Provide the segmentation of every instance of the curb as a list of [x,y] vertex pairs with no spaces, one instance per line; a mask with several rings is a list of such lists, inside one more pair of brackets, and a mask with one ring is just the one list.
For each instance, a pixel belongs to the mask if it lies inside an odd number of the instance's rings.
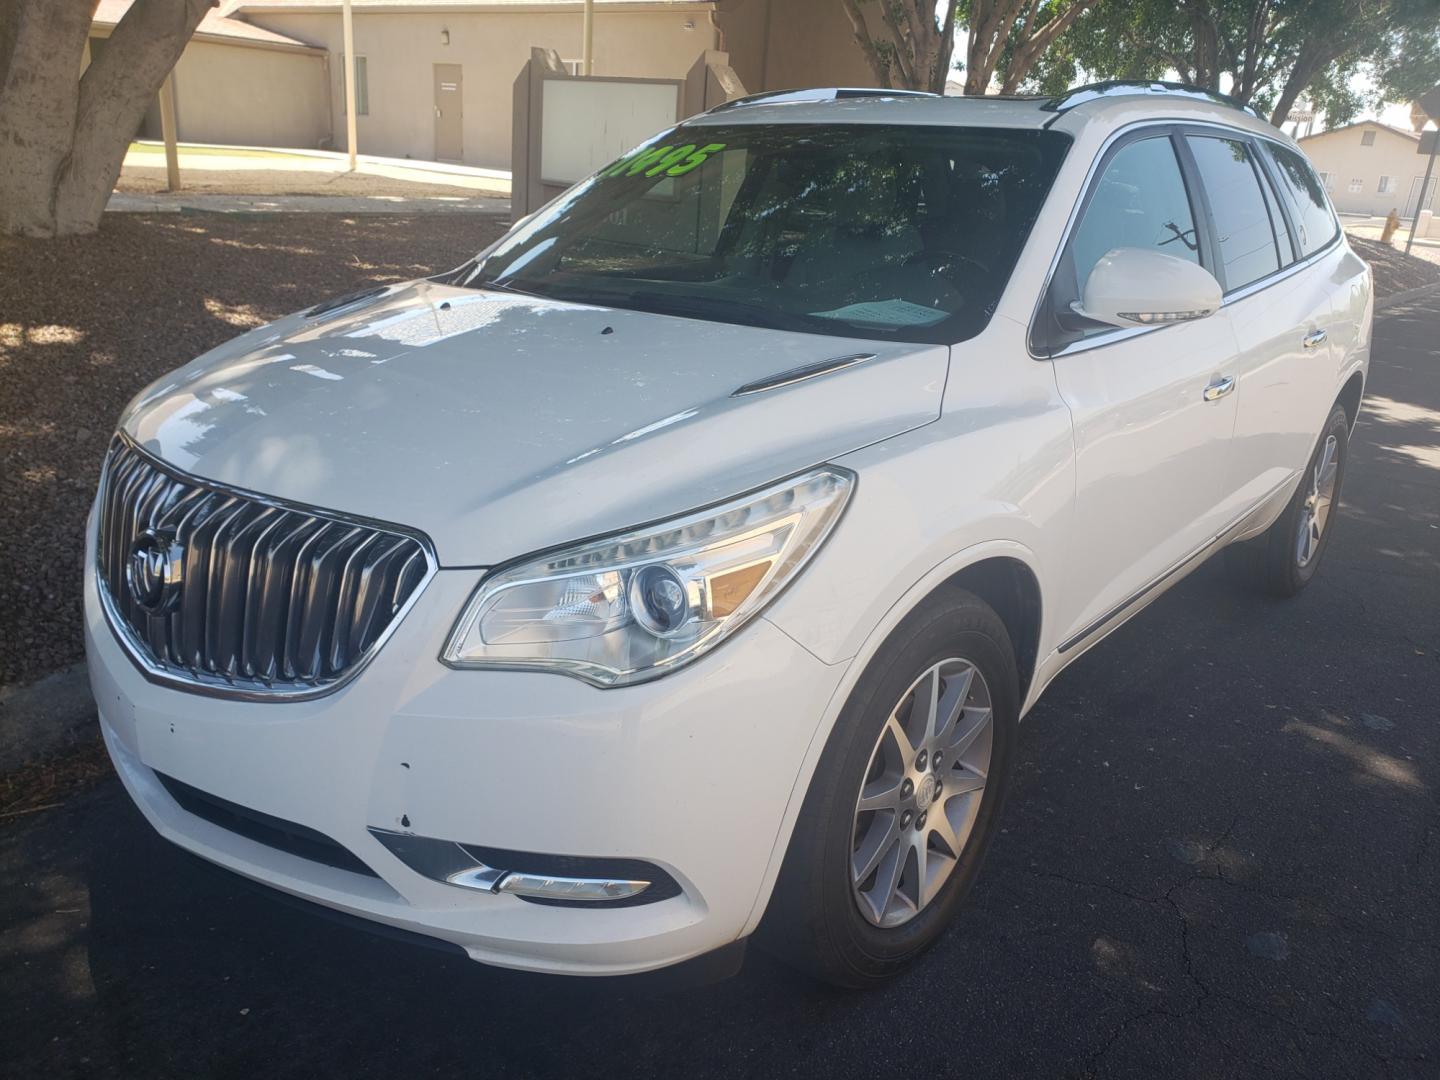
[[1383,311],[1390,307],[1408,300],[1420,298],[1435,293],[1440,293],[1440,280],[1430,284],[1402,291],[1376,300],[1375,305],[1375,312]]
[[26,764],[74,746],[94,735],[96,710],[89,683],[86,665],[82,662],[60,670],[29,684],[0,687],[0,774],[9,773]]

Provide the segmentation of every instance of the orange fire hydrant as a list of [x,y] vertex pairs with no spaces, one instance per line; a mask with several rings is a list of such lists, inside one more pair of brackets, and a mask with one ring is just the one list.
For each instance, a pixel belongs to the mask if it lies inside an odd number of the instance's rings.
[[1396,209],[1392,208],[1385,221],[1380,240],[1384,244],[1389,245],[1400,224],[1400,220]]

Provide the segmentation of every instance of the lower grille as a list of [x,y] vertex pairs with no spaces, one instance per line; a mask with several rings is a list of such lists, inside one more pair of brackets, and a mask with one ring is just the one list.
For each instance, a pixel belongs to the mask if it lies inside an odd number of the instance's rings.
[[247,808],[202,791],[157,771],[156,776],[171,796],[185,811],[210,823],[270,847],[314,862],[355,873],[376,877],[376,872],[342,845],[316,830]]
[[136,662],[152,677],[220,694],[299,697],[327,692],[356,671],[376,649],[431,574],[435,562],[424,539],[400,528],[295,506],[190,477],[153,458],[120,435],[110,449],[102,482],[97,549],[99,584],[109,617]]

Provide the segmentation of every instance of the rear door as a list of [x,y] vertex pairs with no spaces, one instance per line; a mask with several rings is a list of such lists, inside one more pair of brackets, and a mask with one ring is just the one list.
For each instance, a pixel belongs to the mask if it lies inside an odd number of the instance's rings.
[[1232,253],[1225,266],[1226,309],[1237,337],[1240,388],[1231,483],[1250,506],[1291,482],[1308,460],[1337,394],[1339,361],[1348,330],[1337,308],[1337,292],[1350,288],[1339,271],[1346,252],[1320,182],[1301,155],[1291,149],[1238,134],[1207,133],[1186,135],[1208,193],[1220,249]]
[[1123,329],[1074,322],[1068,314],[1096,260],[1113,248],[1145,247],[1211,267],[1214,257],[1200,215],[1198,193],[1189,190],[1181,165],[1182,144],[1175,129],[1144,128],[1113,147],[1097,168],[1037,319],[1035,347],[1050,360],[1059,391],[1072,413],[1076,455],[1076,491],[1067,562],[1064,648],[1077,644],[1140,594],[1203,547],[1226,525],[1229,451],[1238,397],[1234,389],[1235,339],[1223,312],[1190,323]]

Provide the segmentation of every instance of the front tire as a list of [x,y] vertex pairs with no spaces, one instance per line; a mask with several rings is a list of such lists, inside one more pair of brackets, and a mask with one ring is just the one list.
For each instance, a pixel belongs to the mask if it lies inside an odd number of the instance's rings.
[[1284,598],[1298,594],[1314,577],[1334,529],[1348,455],[1349,419],[1342,406],[1335,406],[1286,511],[1261,536],[1226,549],[1227,564],[1242,581],[1272,595]]
[[1018,718],[1019,681],[1013,647],[1002,621],[989,606],[969,592],[948,586],[930,597],[892,633],[860,678],[837,721],[811,783],[759,939],[783,959],[828,983],[849,988],[875,987],[900,973],[944,933],[971,887],[997,823],[1010,775]]

